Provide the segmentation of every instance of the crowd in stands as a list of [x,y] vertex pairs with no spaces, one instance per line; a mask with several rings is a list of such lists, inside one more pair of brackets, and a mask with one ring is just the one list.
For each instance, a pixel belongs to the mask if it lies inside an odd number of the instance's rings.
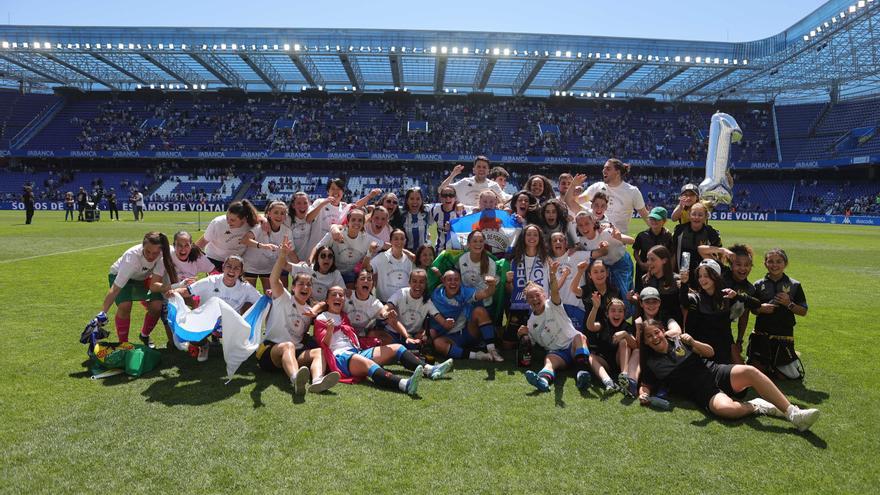
[[[85,150],[168,150],[211,151],[250,150],[286,152],[380,152],[476,154],[481,153],[603,158],[609,156],[675,160],[701,160],[705,156],[711,107],[659,103],[634,105],[623,102],[580,102],[570,105],[549,100],[497,98],[487,101],[460,98],[442,99],[432,97],[400,99],[332,96],[325,99],[293,95],[248,97],[244,99],[215,95],[195,101],[169,96],[159,103],[124,97],[100,103],[93,118],[71,117],[69,124],[80,129],[77,146]],[[769,110],[762,107],[744,107],[734,114],[744,131],[744,140],[734,148],[734,161],[774,161],[775,147]],[[409,132],[406,125],[411,121],[427,122],[429,132]]]

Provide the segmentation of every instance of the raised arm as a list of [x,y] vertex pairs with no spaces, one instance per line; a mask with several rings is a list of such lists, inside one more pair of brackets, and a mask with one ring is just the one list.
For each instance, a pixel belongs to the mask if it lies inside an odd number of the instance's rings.
[[438,187],[438,193],[442,191],[445,187],[450,186],[453,181],[457,176],[461,174],[464,169],[464,166],[460,164],[457,164],[450,173],[447,177]]
[[572,180],[571,184],[563,196],[563,200],[569,209],[569,213],[573,216],[585,209],[577,200],[576,190],[585,182],[587,178],[585,174],[576,174]]
[[711,346],[702,342],[696,340],[690,335],[684,332],[681,336],[681,342],[692,348],[692,350],[700,356],[706,358],[710,358],[714,356],[715,352]]
[[597,323],[596,319],[599,309],[601,302],[601,297],[598,292],[594,292],[591,296],[592,307],[587,317],[585,325],[586,329],[591,332],[599,332],[601,329],[601,324]]
[[364,208],[370,201],[381,193],[381,189],[374,188],[365,196],[360,199],[353,204],[356,207]]
[[559,292],[559,288],[556,273],[559,267],[560,263],[557,261],[551,261],[549,265],[549,275],[550,297],[552,303],[557,306],[562,304],[561,298]]
[[280,247],[280,255],[278,256],[270,274],[270,285],[272,293],[272,298],[276,299],[281,296],[285,289],[284,285],[281,280],[281,276],[284,269],[287,265],[287,258],[293,249],[293,247],[287,236],[285,236]]

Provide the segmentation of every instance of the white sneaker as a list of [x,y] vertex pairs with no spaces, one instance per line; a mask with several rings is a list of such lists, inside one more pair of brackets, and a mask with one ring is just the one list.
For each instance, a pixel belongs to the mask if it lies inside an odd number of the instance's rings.
[[453,364],[453,359],[450,358],[442,363],[433,366],[433,368],[428,377],[432,380],[437,380],[441,378],[450,371],[452,370]]
[[817,409],[802,409],[796,408],[789,418],[792,424],[800,431],[807,431],[819,417],[820,411]]
[[504,359],[496,349],[493,349],[488,352],[494,362],[502,362],[505,360]]
[[755,413],[774,417],[784,418],[785,416],[780,410],[771,403],[762,398],[756,398],[748,401],[746,401],[750,404],[755,407]]
[[290,379],[294,389],[294,394],[300,396],[304,395],[306,392],[306,385],[308,382],[310,375],[309,368],[303,366],[298,369]]
[[318,379],[318,380],[309,385],[308,390],[311,393],[320,393],[329,389],[336,385],[342,376],[337,372],[333,371]]
[[491,354],[486,352],[480,351],[476,352],[475,353],[475,359],[481,361],[494,361],[494,359]]
[[200,362],[204,362],[208,360],[209,350],[209,345],[206,344],[199,347],[199,353],[198,351],[197,361]]

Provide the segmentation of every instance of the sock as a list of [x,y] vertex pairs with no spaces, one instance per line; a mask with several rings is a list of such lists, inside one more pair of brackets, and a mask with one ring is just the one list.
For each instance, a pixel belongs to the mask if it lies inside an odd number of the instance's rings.
[[495,331],[494,326],[490,323],[479,326],[479,330],[482,337],[483,341],[490,345],[494,348],[494,344],[490,343],[494,341],[494,336]]
[[495,344],[491,343],[490,343],[486,345],[487,351],[487,352],[491,352],[496,350],[496,348]]
[[130,319],[123,319],[118,316],[115,316],[115,325],[118,338],[120,342],[128,342],[128,338],[130,325]]
[[539,371],[538,376],[546,380],[548,384],[552,384],[555,378],[555,374],[553,370],[548,368],[544,368]]
[[403,379],[389,372],[381,367],[377,364],[373,364],[368,371],[368,375],[373,382],[379,387],[391,389],[398,388]]
[[609,378],[604,380],[603,381],[603,385],[607,388],[613,388],[615,385],[613,381]]
[[401,379],[399,383],[398,384],[398,389],[403,392],[407,392],[406,391],[409,381],[409,379]]
[[424,362],[413,353],[405,348],[401,346],[397,354],[398,360],[404,368],[410,371],[415,370],[417,366],[425,364]]
[[154,329],[160,318],[159,316],[154,316],[149,313],[148,312],[145,316],[143,325],[140,334],[143,336],[149,336],[153,329]]
[[434,369],[434,365],[425,364],[423,365],[424,369],[424,373],[426,376],[430,376],[430,375]]
[[[454,359],[459,359],[465,356],[465,351],[461,347],[454,343],[450,347],[447,354],[449,358],[450,357]],[[469,359],[475,359],[473,351],[469,355]]]
[[790,422],[795,412],[799,411],[799,408],[793,404],[790,404],[789,408],[785,411],[785,416]]
[[[477,353],[472,351],[468,353],[468,359],[475,360],[477,359]],[[451,355],[453,354],[450,351],[450,357],[456,357]]]
[[587,366],[588,362],[589,350],[585,347],[580,347],[575,350],[574,356],[576,363],[580,365]]

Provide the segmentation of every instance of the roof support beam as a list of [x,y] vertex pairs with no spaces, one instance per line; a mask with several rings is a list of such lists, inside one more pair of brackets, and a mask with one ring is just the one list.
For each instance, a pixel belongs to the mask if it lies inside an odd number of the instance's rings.
[[180,62],[169,57],[165,57],[158,54],[152,54],[144,52],[138,53],[145,59],[161,70],[165,72],[178,81],[186,85],[194,86],[205,83],[204,79],[197,73],[193,71]]
[[569,65],[555,82],[553,87],[561,91],[569,91],[596,62],[590,61],[585,61],[579,64],[574,62]]
[[630,88],[630,92],[635,95],[646,95],[652,93],[673,79],[686,71],[688,67],[670,66],[661,66],[646,76],[642,81]]
[[356,58],[352,57],[342,52],[339,56],[340,60],[353,87],[358,92],[364,91],[365,81]]
[[434,93],[442,93],[445,81],[445,77],[447,64],[447,57],[444,55],[440,55],[435,58],[434,79]]
[[273,92],[277,92],[283,89],[284,81],[281,76],[268,61],[264,56],[256,54],[250,54],[240,53],[239,56],[267,85],[271,87]]
[[116,83],[110,81],[108,76],[112,75],[104,71],[102,71],[93,65],[87,70],[82,67],[80,62],[72,63],[59,56],[47,53],[41,53],[42,56],[74,72],[105,86],[106,87],[113,90],[117,90],[118,88]]
[[324,80],[314,63],[309,56],[303,55],[291,54],[290,57],[292,61],[304,77],[309,85],[315,87],[324,86]]
[[219,57],[211,53],[201,53],[189,52],[190,57],[192,58],[222,83],[231,87],[235,87],[244,88],[244,82],[238,74],[224,61]]
[[497,60],[496,58],[490,57],[483,57],[476,73],[473,85],[473,90],[483,91],[487,85]]
[[[137,67],[122,56],[116,56],[108,54],[91,53],[92,57],[128,77],[137,83],[144,85],[160,82],[160,78],[153,73],[146,71],[143,66]],[[137,68],[138,72],[134,72]]]
[[389,57],[389,61],[391,68],[392,77],[394,86],[399,88],[403,87],[404,83],[402,61],[400,56],[392,53]]
[[718,80],[731,74],[735,70],[732,68],[720,70],[713,74],[708,76],[701,74],[700,78],[692,81],[690,77],[672,89],[671,95],[676,99],[680,100],[708,85]]
[[526,61],[521,70],[514,81],[512,89],[515,96],[522,96],[527,90],[535,78],[546,63],[546,59],[530,59]]
[[17,53],[3,53],[0,57],[31,72],[41,76],[48,80],[59,84],[66,85],[72,84],[73,80],[67,75],[57,71],[38,57],[29,54]]
[[610,92],[624,81],[644,65],[641,63],[637,63],[631,66],[623,65],[616,66],[610,70],[599,79],[594,86],[599,94],[604,94]]

